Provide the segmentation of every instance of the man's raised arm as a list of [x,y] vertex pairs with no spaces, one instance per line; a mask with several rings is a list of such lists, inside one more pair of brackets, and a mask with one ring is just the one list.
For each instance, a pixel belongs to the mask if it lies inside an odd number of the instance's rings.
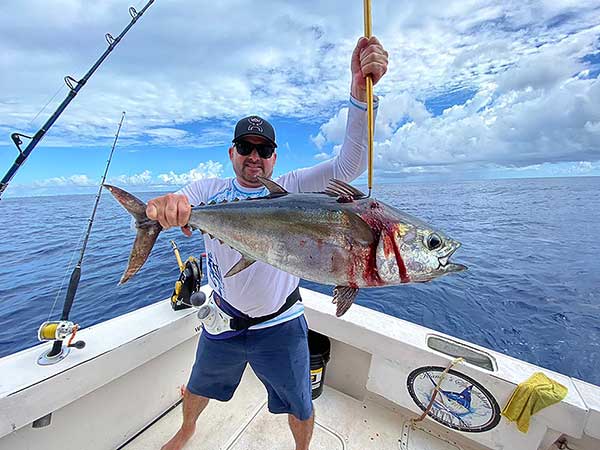
[[[348,113],[345,136],[343,144],[338,155],[332,159],[308,168],[297,170],[285,176],[290,178],[286,184],[296,186],[299,191],[304,192],[319,191],[324,189],[330,179],[334,178],[349,182],[355,179],[365,171],[367,166],[368,128],[366,95],[366,76],[371,75],[374,85],[382,78],[387,71],[388,61],[388,53],[375,36],[368,39],[362,36],[358,41],[352,55],[351,66],[352,78],[350,103]],[[375,96],[374,103],[374,110],[377,111],[378,101]]]

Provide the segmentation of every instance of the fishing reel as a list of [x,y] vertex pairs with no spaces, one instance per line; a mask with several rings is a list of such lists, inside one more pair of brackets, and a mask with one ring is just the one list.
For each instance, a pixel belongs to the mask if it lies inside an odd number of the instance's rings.
[[[85,346],[85,341],[73,341],[80,326],[70,321],[61,320],[59,321],[47,321],[42,323],[38,330],[38,340],[42,342],[53,341],[53,347],[49,351],[42,354],[38,359],[39,365],[48,365],[53,364],[61,360],[67,356],[71,348],[83,349]],[[62,346],[62,341],[68,339],[66,346]]]
[[204,304],[206,298],[205,294],[200,290],[201,286],[201,282],[203,274],[201,261],[191,256],[188,259],[185,263],[182,262],[176,242],[171,239],[171,243],[180,269],[180,274],[178,279],[175,283],[174,289],[171,298],[171,305],[174,311],[189,308],[193,306]]
[[64,340],[70,335],[74,333],[79,326],[69,321],[49,321],[42,323],[38,330],[38,339],[41,341],[45,341]]

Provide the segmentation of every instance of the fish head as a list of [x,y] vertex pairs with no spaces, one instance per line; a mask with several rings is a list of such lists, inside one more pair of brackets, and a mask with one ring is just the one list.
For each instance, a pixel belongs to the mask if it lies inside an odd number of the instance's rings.
[[461,244],[453,239],[419,221],[415,223],[404,221],[395,224],[382,231],[376,253],[376,264],[379,275],[386,284],[395,284],[413,282],[426,282],[449,273],[459,272],[468,269],[463,265],[450,262],[450,258]]

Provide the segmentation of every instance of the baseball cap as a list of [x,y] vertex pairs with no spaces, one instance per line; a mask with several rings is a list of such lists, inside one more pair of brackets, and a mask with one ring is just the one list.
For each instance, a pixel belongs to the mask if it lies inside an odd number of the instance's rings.
[[275,133],[271,124],[264,119],[255,115],[241,118],[237,123],[235,129],[233,142],[235,142],[243,136],[251,135],[260,136],[266,139],[276,147],[277,147],[275,140]]

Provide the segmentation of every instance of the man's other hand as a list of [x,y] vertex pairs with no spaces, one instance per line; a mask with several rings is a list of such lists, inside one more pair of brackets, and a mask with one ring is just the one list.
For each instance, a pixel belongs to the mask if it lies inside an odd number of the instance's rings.
[[365,102],[367,100],[366,87],[366,76],[371,75],[374,86],[382,78],[387,71],[388,63],[388,53],[383,47],[376,37],[373,36],[369,39],[362,37],[359,39],[353,52],[351,64],[352,80],[351,92],[352,96],[358,100]]

